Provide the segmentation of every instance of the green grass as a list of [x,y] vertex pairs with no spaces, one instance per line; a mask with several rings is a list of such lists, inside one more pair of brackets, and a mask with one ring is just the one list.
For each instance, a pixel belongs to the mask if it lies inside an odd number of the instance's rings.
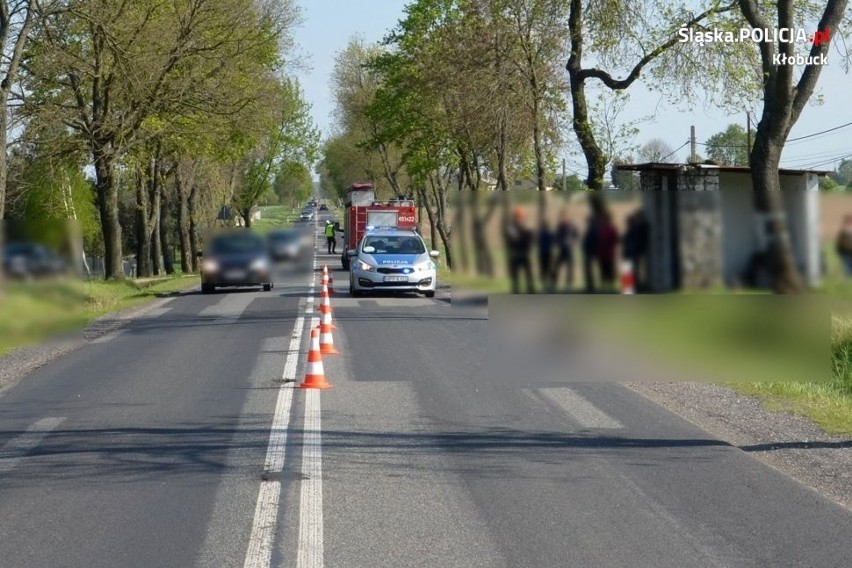
[[90,281],[60,280],[29,283],[9,283],[0,302],[0,356],[13,349],[41,342],[56,334],[80,329],[103,315],[144,304],[163,294],[185,289],[200,284],[197,276],[148,279],[137,281]]
[[301,209],[280,205],[275,206],[265,206],[261,207],[261,218],[252,222],[252,228],[259,233],[263,234],[276,229],[290,227],[297,218]]

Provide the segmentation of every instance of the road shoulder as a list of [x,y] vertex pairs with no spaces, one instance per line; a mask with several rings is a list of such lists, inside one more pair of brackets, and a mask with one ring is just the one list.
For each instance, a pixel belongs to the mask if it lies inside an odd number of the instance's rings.
[[0,396],[24,377],[36,370],[98,338],[102,337],[125,326],[134,320],[164,306],[176,297],[192,292],[193,288],[184,291],[174,292],[141,305],[105,315],[93,321],[85,328],[57,336],[41,343],[15,349],[0,358]]
[[629,383],[624,385],[672,412],[692,422],[713,435],[745,451],[755,458],[848,508],[852,509],[852,437],[828,435],[807,418],[785,413],[766,411],[758,399],[740,394],[732,389],[713,384],[685,382],[681,383]]

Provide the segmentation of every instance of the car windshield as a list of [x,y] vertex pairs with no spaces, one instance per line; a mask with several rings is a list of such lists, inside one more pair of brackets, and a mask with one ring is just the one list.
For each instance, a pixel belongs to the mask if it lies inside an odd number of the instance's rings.
[[377,235],[365,237],[364,247],[373,247],[377,250],[372,254],[423,254],[425,251],[424,243],[418,238],[413,236],[382,236]]
[[258,236],[250,234],[244,235],[230,235],[217,237],[212,243],[211,249],[214,254],[232,254],[255,253],[263,251],[263,242]]

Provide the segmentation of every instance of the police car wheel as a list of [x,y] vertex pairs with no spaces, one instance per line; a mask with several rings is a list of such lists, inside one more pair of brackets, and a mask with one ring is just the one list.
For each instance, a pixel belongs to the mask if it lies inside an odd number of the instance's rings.
[[430,291],[432,290],[428,291],[427,291],[424,293],[425,297],[429,298],[433,298],[435,295],[435,291]]

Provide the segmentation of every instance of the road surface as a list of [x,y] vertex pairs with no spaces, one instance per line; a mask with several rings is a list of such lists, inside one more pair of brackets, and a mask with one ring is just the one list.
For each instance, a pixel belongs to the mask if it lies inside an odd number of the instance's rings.
[[318,273],[292,271],[280,274],[272,292],[247,291],[181,295],[129,325],[43,367],[0,396],[0,564],[4,567],[188,567],[271,566],[328,567],[767,566],[840,567],[852,559],[852,513],[617,384],[544,383],[528,376],[500,382],[483,372],[487,320],[480,307],[451,305],[446,298],[390,297],[349,298],[338,260],[319,251],[316,263],[334,268],[335,345],[342,354],[323,357],[324,372],[334,388],[322,391],[293,388],[304,375],[309,326],[317,315]]

